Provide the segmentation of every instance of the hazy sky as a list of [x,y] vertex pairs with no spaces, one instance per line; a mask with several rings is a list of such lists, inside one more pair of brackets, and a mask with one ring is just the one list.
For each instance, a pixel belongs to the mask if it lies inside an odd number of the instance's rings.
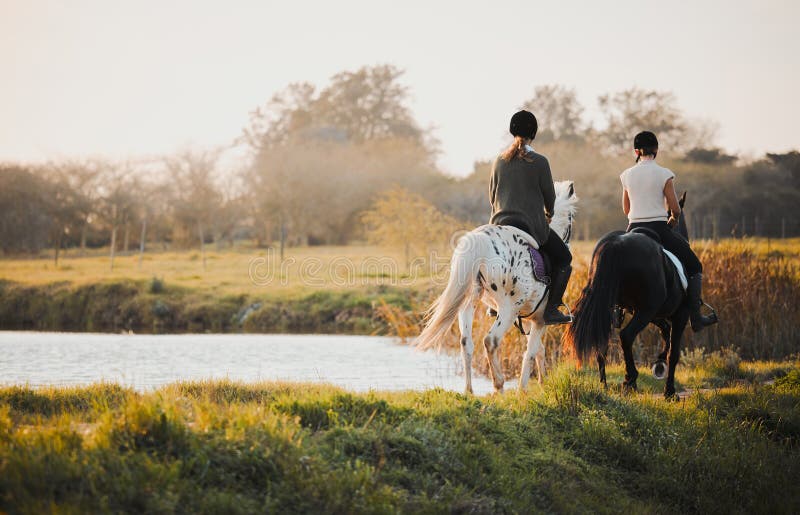
[[442,147],[441,166],[450,173],[467,174],[476,159],[493,157],[502,144],[509,116],[539,84],[558,83],[575,88],[590,115],[596,115],[596,96],[634,86],[674,91],[681,108],[692,117],[713,119],[720,124],[718,143],[729,150],[753,154],[799,147],[800,38],[796,29],[800,14],[800,1],[637,1],[415,2],[348,1],[304,2],[64,0],[60,1],[0,0],[0,160],[32,160],[91,155],[130,157],[172,152],[190,145],[222,145],[238,137],[250,111],[291,82],[306,80],[322,86],[332,74],[370,64],[393,63],[406,71],[402,81],[411,89],[411,105],[422,126],[433,127]]

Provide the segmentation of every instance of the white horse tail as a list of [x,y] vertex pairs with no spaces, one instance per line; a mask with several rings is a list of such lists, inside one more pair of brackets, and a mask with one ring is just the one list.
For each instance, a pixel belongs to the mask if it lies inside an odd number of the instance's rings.
[[491,245],[489,238],[485,233],[472,231],[460,239],[451,259],[449,280],[445,290],[433,303],[427,312],[425,318],[425,327],[415,342],[415,346],[424,350],[432,348],[440,349],[443,341],[459,312],[466,303],[477,299],[472,298],[478,286],[477,279],[482,263],[485,259],[487,246]]

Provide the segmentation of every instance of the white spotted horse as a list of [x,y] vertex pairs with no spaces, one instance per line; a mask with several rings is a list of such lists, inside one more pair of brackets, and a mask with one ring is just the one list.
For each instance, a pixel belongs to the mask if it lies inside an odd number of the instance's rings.
[[[568,327],[564,337],[565,346],[572,349],[580,363],[594,348],[602,384],[606,385],[605,363],[612,325],[621,327],[623,309],[632,314],[631,321],[619,332],[625,363],[625,376],[623,388],[636,391],[637,372],[632,349],[636,337],[650,322],[660,328],[664,343],[664,347],[653,367],[654,375],[661,380],[666,369],[665,399],[676,399],[674,376],[680,353],[681,340],[689,317],[689,308],[681,270],[664,250],[656,233],[646,228],[639,228],[627,233],[620,231],[611,232],[600,239],[594,250],[587,283],[576,304],[573,323]],[[676,230],[688,239],[683,212]],[[685,200],[685,192],[680,201],[681,208]]]
[[[545,349],[541,339],[545,329],[543,314],[546,305],[549,280],[546,276],[536,240],[530,235],[515,227],[488,224],[479,227],[460,238],[451,260],[448,285],[429,309],[425,328],[415,342],[417,346],[424,349],[440,347],[456,317],[459,325],[461,349],[467,393],[472,393],[471,366],[474,347],[472,328],[475,312],[481,301],[496,311],[497,317],[483,341],[487,354],[490,372],[495,390],[502,391],[505,380],[498,355],[499,346],[505,334],[516,322],[522,332],[528,326],[527,343],[519,383],[520,389],[526,388],[534,360],[537,365],[537,380],[541,383],[545,365]],[[550,228],[568,244],[578,200],[571,181],[555,182],[556,197]]]

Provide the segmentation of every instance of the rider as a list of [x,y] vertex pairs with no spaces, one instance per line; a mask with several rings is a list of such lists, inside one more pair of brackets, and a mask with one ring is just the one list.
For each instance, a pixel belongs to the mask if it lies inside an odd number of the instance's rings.
[[540,244],[539,249],[549,256],[552,264],[552,273],[548,302],[543,315],[545,324],[564,324],[572,321],[571,316],[562,314],[558,309],[563,303],[562,298],[572,270],[571,264],[572,256],[567,246],[558,235],[549,228],[549,220],[553,215],[555,191],[549,163],[546,157],[537,153],[530,146],[538,130],[538,122],[531,112],[523,110],[514,114],[511,119],[510,132],[514,137],[514,142],[494,161],[490,185],[490,199],[492,210],[490,224],[513,226],[531,235]]
[[622,208],[629,220],[628,232],[640,226],[650,229],[658,234],[664,247],[677,256],[684,266],[688,277],[687,293],[692,328],[696,332],[716,322],[715,318],[701,315],[702,265],[685,238],[671,229],[677,225],[681,212],[681,208],[678,202],[674,186],[674,172],[655,163],[659,143],[654,133],[645,130],[636,135],[633,144],[636,156],[636,165],[624,171],[620,176],[623,188]]

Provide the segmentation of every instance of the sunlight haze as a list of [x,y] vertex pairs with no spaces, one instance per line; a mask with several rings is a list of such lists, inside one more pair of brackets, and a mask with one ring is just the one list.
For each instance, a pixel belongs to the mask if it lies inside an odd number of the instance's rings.
[[291,82],[308,81],[323,88],[336,72],[387,62],[404,70],[414,115],[423,127],[430,127],[441,146],[440,167],[456,176],[469,173],[475,160],[492,158],[503,144],[509,116],[541,84],[561,84],[575,89],[590,118],[596,118],[596,96],[636,86],[674,92],[681,109],[691,118],[712,120],[720,125],[716,144],[745,155],[787,150],[799,143],[794,122],[800,118],[797,22],[800,17],[799,3],[786,1],[742,2],[438,2],[203,2],[0,1],[0,114],[0,160],[40,160],[85,156],[133,157],[166,154],[187,146],[231,145],[247,122],[249,113]]

